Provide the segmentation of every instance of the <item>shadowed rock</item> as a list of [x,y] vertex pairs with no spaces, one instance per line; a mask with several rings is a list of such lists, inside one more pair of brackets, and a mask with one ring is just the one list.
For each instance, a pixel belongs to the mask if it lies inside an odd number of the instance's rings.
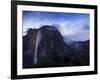
[[[23,37],[23,68],[41,67],[46,67],[44,66],[48,67],[53,66],[74,66],[89,65],[89,48],[88,43],[86,44],[85,42],[79,43],[79,45],[81,44],[84,46],[80,48],[73,47],[77,44],[76,43],[70,44],[72,45],[67,45],[64,41],[62,36],[56,27],[48,25],[45,25],[43,26],[38,29],[29,29],[26,36]],[[87,55],[87,56],[84,55],[88,54]],[[84,54],[85,53],[87,54]],[[81,54],[83,55],[80,55]]]

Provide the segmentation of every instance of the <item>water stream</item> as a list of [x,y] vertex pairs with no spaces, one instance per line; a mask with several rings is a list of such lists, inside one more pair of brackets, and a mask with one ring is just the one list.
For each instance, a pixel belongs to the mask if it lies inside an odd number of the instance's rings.
[[38,61],[37,56],[38,54],[37,53],[39,44],[41,40],[41,30],[39,30],[37,34],[35,47],[34,58],[34,64],[37,64]]

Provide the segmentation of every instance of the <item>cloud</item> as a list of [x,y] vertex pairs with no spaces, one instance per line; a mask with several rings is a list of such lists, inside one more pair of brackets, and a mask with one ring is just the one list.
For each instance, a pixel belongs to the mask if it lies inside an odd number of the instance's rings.
[[23,35],[26,35],[29,28],[37,29],[41,27],[43,25],[54,25],[57,29],[58,27],[58,29],[63,37],[66,38],[68,38],[75,41],[81,41],[88,40],[89,38],[89,27],[90,29],[89,20],[89,14],[88,16],[86,15],[83,16],[83,14],[69,14],[71,13],[67,14],[63,14],[59,13],[61,14],[55,13],[49,13],[43,12],[45,13],[41,12],[28,12],[27,14],[27,10],[23,18]]
[[44,22],[42,21],[38,21],[38,23],[35,22],[34,25],[31,25],[32,20],[31,22],[30,19],[28,24],[28,21],[26,25],[23,26],[30,26],[28,27],[24,27],[23,31],[23,35],[26,35],[29,28],[36,28],[36,29],[41,27],[43,25],[48,25],[46,24],[51,25],[57,26],[55,27],[58,28],[58,29],[64,38],[65,37],[72,39],[70,40],[79,41],[77,40],[82,41],[89,39],[89,25],[85,25],[87,24],[83,21],[84,22],[80,21],[82,22],[78,21],[74,22],[69,21],[61,22],[57,24],[55,23],[57,22],[51,22],[53,21],[49,22],[45,21]]
[[[85,25],[87,24],[83,21],[79,21],[73,22],[68,21],[66,22],[60,23],[61,27],[60,25],[58,28],[63,37],[65,38],[65,37],[75,41],[82,41],[90,39],[89,38],[89,25]],[[61,26],[61,24],[62,24],[62,25]]]

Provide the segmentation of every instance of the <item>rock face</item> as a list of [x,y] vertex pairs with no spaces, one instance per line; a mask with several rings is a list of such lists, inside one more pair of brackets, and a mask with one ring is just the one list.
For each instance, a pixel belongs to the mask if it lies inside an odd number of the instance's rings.
[[[81,63],[81,61],[79,57],[73,55],[76,55],[81,52],[79,52],[74,48],[76,47],[72,47],[72,45],[68,46],[70,45],[65,44],[65,43],[62,36],[58,30],[53,26],[45,25],[40,28],[38,29],[29,29],[26,36],[23,37],[23,68],[41,67],[45,67],[46,65],[46,67],[55,66],[66,66],[64,65],[69,66],[82,65],[86,65],[89,63]],[[85,51],[87,50],[83,50],[83,54],[84,52]],[[88,50],[87,53],[88,55]],[[86,45],[88,45],[87,43]],[[74,46],[74,43],[73,45]],[[75,61],[76,60],[78,61]]]
[[23,67],[29,67],[33,66],[33,61],[35,48],[36,37],[37,35],[38,29],[29,29],[26,36],[23,37]]
[[[42,36],[41,42],[40,43],[38,47],[38,64],[39,64],[43,65],[42,64],[46,65],[61,64],[63,62],[64,58],[64,52],[65,42],[64,44],[63,39],[61,35],[57,29],[55,27],[46,25],[44,26],[43,26],[40,28]],[[66,52],[69,53],[69,51]]]

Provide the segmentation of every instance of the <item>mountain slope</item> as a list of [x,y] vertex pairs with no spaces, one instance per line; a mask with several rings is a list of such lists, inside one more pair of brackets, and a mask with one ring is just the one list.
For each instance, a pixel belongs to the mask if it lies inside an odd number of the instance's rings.
[[[27,35],[23,36],[23,68],[41,67],[62,66],[75,66],[88,65],[89,63],[89,41],[87,42],[73,42],[70,46],[69,44],[67,45],[64,41],[62,36],[58,30],[58,29],[53,26],[47,25],[43,25],[45,26],[41,26],[41,28],[37,29],[29,29],[27,33]],[[77,48],[77,44],[79,45]]]

